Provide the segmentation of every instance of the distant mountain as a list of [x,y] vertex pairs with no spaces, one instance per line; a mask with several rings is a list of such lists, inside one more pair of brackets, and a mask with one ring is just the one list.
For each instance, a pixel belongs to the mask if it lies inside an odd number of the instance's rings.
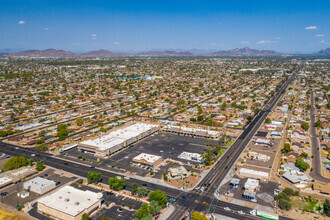
[[281,56],[286,54],[284,54],[276,51],[268,50],[261,50],[253,49],[246,47],[242,48],[237,48],[232,50],[220,51],[215,52],[210,54],[210,55],[223,56]]
[[86,53],[81,54],[81,56],[86,57],[113,57],[124,56],[127,54],[123,53],[117,53],[111,52],[107,50],[104,50],[100,49],[102,50],[88,52]]
[[16,53],[10,53],[5,55],[7,56],[22,57],[26,56],[27,57],[74,57],[78,55],[74,53],[69,51],[59,50],[51,49],[47,49],[45,50],[29,50]]
[[192,52],[184,51],[176,51],[170,50],[167,50],[163,51],[150,51],[137,53],[137,55],[148,56],[193,56],[194,54],[190,53]]
[[330,47],[328,48],[327,48],[323,50],[321,50],[313,54],[320,55],[329,56],[330,54]]

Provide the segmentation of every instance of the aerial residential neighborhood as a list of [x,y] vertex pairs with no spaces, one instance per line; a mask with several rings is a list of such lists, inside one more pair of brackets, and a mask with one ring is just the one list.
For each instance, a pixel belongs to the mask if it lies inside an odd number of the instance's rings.
[[328,1],[241,1],[198,1],[144,1],[37,0],[29,1],[1,1],[0,19],[0,219],[31,220],[259,220],[325,220],[330,218],[330,47],[330,6]]

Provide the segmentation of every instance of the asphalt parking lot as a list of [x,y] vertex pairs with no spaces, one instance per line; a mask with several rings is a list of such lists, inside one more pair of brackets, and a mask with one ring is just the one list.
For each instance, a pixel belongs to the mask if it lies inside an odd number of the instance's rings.
[[[93,162],[89,162],[92,161],[97,161],[98,158],[93,155],[95,154],[88,152],[80,152],[77,147],[73,147],[75,148],[72,148],[63,152],[59,155],[57,157],[63,158],[68,160],[72,160],[77,162],[86,164],[90,164]],[[80,155],[86,158],[86,160],[78,159],[79,154]],[[100,158],[101,162],[105,159]],[[93,163],[94,165],[99,164],[97,163]],[[68,156],[65,155],[67,154]],[[91,160],[89,161],[87,160]]]
[[1,202],[8,205],[16,208],[17,205],[21,205],[34,200],[40,197],[40,195],[36,193],[32,192],[29,192],[29,196],[25,198],[21,198],[17,196],[17,192],[21,192],[24,191],[23,184],[27,181],[36,177],[41,176],[44,178],[51,180],[54,180],[58,185],[54,190],[56,190],[56,188],[73,180],[75,178],[70,178],[63,176],[62,177],[59,175],[54,173],[54,170],[50,169],[48,169],[40,173],[27,178],[24,182],[19,182],[16,184],[12,184],[8,186],[1,189],[0,192],[1,193],[5,192],[9,193],[5,196],[1,196]]
[[[198,162],[186,160],[177,157],[184,151],[194,153],[199,153],[207,150],[207,145],[206,147],[207,140],[203,138],[194,138],[186,136],[180,136],[176,134],[164,133],[157,133],[147,138],[140,142],[122,151],[110,156],[109,160],[103,162],[100,166],[104,168],[109,168],[113,165],[117,167],[120,166],[120,169],[124,169],[128,171],[135,172],[139,175],[144,176],[151,171],[145,169],[131,166],[130,163],[134,157],[142,153],[146,153],[161,156],[164,160],[170,158],[181,162],[184,164],[199,164]],[[215,142],[210,142],[209,145],[215,145]]]
[[103,208],[97,212],[95,216],[89,219],[96,220],[101,220],[103,216],[106,216],[108,218],[112,218],[116,220],[131,220],[135,219],[135,211],[129,211],[125,209],[121,208],[121,212],[118,211],[119,206],[114,206],[109,209]]
[[[274,200],[274,189],[278,189],[278,183],[274,182],[264,182],[260,181],[259,184],[259,189],[257,192],[256,199],[260,205],[268,206],[272,207],[274,206],[270,203]],[[242,194],[243,196],[244,188],[243,190],[244,185],[248,178],[239,178],[239,177],[235,175],[234,178],[240,179],[240,183],[237,187],[233,187],[229,185],[229,182],[223,185],[219,190],[219,194],[221,195],[228,196],[227,192],[230,191],[233,193],[233,198],[238,199],[245,201],[251,202],[251,200],[243,197]]]

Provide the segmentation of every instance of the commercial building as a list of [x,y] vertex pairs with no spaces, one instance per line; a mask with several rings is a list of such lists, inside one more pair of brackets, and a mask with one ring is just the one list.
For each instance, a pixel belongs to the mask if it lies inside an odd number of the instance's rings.
[[163,127],[162,131],[172,133],[176,133],[182,135],[190,136],[195,137],[207,138],[218,139],[220,138],[220,133],[216,131],[201,129],[191,128],[183,126],[167,125],[164,127]]
[[120,128],[107,134],[100,137],[84,141],[78,144],[78,150],[91,152],[98,156],[103,157],[108,156],[113,153],[116,152],[125,147],[127,147],[156,132],[159,130],[159,126],[157,125],[142,123],[135,123],[126,127]]
[[22,167],[20,168],[8,171],[5,172],[0,174],[0,188],[11,184],[14,183],[21,181],[21,179],[32,175],[38,172],[35,168],[29,167]]
[[232,178],[230,182],[230,185],[234,186],[238,186],[240,182],[240,179],[234,178]]
[[178,157],[178,158],[186,160],[201,162],[203,158],[201,154],[195,153],[186,152],[182,152]]
[[241,168],[239,172],[239,175],[243,177],[249,177],[247,178],[251,177],[255,178],[266,179],[264,180],[268,179],[269,175],[269,173],[261,171],[251,170],[252,169]]
[[254,191],[257,190],[258,186],[259,188],[259,180],[254,179],[250,178],[249,177],[244,186],[245,191],[246,190],[250,190]]
[[188,175],[188,171],[184,168],[186,167],[181,166],[179,167],[173,167],[169,168],[169,172],[171,177],[174,178],[182,178],[187,176]]
[[77,189],[71,186],[65,186],[54,193],[38,200],[38,211],[48,214],[53,218],[65,220],[81,220],[84,213],[90,214],[96,210],[101,206],[102,193],[98,193],[92,192],[88,190],[85,191]]
[[157,167],[162,161],[162,157],[160,156],[150,154],[142,153],[132,159],[133,162],[138,163],[149,166],[152,168]]
[[55,181],[39,177],[37,177],[28,181],[23,184],[23,188],[28,191],[30,191],[41,195],[55,188],[56,186],[56,185]]

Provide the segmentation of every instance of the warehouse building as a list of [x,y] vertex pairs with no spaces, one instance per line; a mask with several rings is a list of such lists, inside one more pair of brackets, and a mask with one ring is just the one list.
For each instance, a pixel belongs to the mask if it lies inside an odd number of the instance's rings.
[[71,186],[66,186],[52,194],[38,200],[38,211],[48,214],[51,217],[55,219],[70,220],[81,220],[84,213],[90,214],[97,210],[101,205],[102,193],[98,193],[92,192],[88,190],[85,191],[77,189]]
[[56,187],[56,183],[52,180],[44,179],[46,178],[37,177],[28,181],[23,184],[23,188],[28,191],[30,191],[41,195],[55,188]]
[[120,128],[100,137],[84,141],[78,144],[78,150],[83,151],[91,152],[95,154],[95,156],[100,157],[105,157],[133,144],[145,138],[158,131],[159,127],[158,125],[142,123],[135,123],[126,127]]
[[161,164],[162,160],[162,157],[160,156],[150,154],[142,153],[132,159],[133,162],[148,166],[152,168],[156,167]]

